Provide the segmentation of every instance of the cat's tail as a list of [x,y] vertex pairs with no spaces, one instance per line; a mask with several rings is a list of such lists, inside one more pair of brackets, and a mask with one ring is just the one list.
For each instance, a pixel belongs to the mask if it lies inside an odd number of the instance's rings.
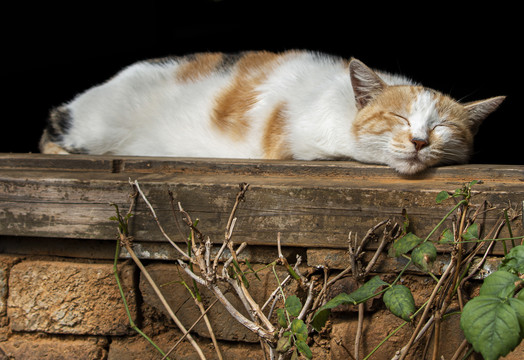
[[70,110],[65,106],[61,106],[51,110],[47,125],[43,132],[42,136],[39,143],[39,148],[41,153],[50,154],[69,154],[73,152],[65,149],[61,144],[63,139],[67,132],[68,127],[71,121],[71,117]]

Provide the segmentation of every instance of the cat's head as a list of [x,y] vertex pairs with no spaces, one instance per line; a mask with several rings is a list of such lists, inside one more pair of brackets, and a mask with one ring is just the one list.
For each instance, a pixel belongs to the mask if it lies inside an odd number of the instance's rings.
[[358,114],[352,126],[353,133],[357,137],[362,151],[368,143],[368,148],[358,160],[374,162],[373,159],[382,159],[380,163],[387,164],[403,174],[413,174],[435,165],[467,162],[473,149],[473,138],[481,122],[503,102],[504,96],[462,104],[437,91],[416,85],[412,85],[408,82],[404,85],[391,85],[360,61],[352,59],[349,66],[350,75],[358,110]]

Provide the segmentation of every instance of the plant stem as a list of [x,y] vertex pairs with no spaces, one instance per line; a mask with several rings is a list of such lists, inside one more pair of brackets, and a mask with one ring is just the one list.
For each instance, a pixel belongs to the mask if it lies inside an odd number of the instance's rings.
[[[504,215],[506,223],[508,228],[508,232],[510,236],[510,238],[513,238],[513,233],[511,227],[511,226],[508,215],[507,209],[504,209]],[[507,255],[507,251],[505,241],[504,244],[504,255]],[[515,247],[515,243],[514,240],[510,240],[512,241],[512,247]]]
[[[207,311],[204,307],[202,301],[198,299],[195,299],[195,301],[200,310],[205,323],[207,327],[213,343],[217,356],[218,359],[221,360],[223,359],[220,349],[211,324],[207,315]],[[215,302],[217,301],[219,300],[215,300]]]
[[150,210],[155,221],[156,221],[157,225],[165,238],[180,254],[184,260],[191,260],[191,258],[187,256],[187,255],[167,234],[160,223],[159,219],[158,218],[154,209],[141,189],[137,180],[134,181],[129,183],[134,186],[143,199]]
[[[140,269],[142,273],[151,286],[158,297],[166,309],[168,313],[172,319],[182,332],[184,334],[188,333],[184,326],[180,321],[171,308],[167,302],[167,301],[144,266],[136,255],[131,246],[126,242],[125,247],[128,252],[133,260]],[[205,360],[206,358],[203,353],[199,346],[189,333],[187,334],[187,338],[196,351],[200,358],[200,359]]]
[[[410,322],[405,321],[390,333],[362,360],[366,360],[370,358],[382,345],[399,331],[403,327]],[[412,319],[416,317],[421,310],[427,306],[428,301],[425,302],[410,318]]]
[[440,344],[440,333],[441,315],[441,311],[437,310],[434,317],[434,340],[433,349],[432,360],[438,360],[438,352]]
[[451,359],[449,360],[458,360],[458,359],[460,355],[466,348],[468,344],[468,342],[465,338],[462,343],[460,345],[455,352],[455,353]]
[[444,217],[433,229],[428,235],[425,239],[424,242],[428,241],[429,239],[444,222],[450,216],[454,213],[456,209],[460,207],[462,204],[466,204],[467,202],[467,200],[462,200],[456,204]]
[[[218,301],[218,299],[215,299],[213,303],[206,309],[205,310],[193,324],[187,331],[189,332],[187,333],[188,335],[198,323],[207,313]],[[165,360],[168,359],[167,357],[171,352],[175,350],[179,343],[183,341],[186,336],[184,333],[177,341],[167,353],[161,360]]]
[[[454,260],[456,268],[453,278],[452,285],[451,289],[453,290],[448,293],[447,299],[449,303],[453,295],[455,290],[458,285],[459,279],[460,269],[462,261],[462,248],[463,250],[462,244],[460,241],[462,239],[462,235],[464,231],[465,223],[469,206],[469,202],[465,202],[464,208],[462,210],[461,218],[458,233],[457,240],[459,241],[458,245],[456,257]],[[458,301],[461,302],[461,300]]]
[[453,264],[450,263],[441,277],[439,281],[435,287],[428,301],[428,304],[425,309],[414,332],[413,333],[405,348],[406,350],[401,353],[400,360],[404,360],[409,350],[421,328],[431,308],[431,305],[442,284],[445,280],[449,274],[454,268]]
[[274,341],[273,334],[254,322],[249,320],[236,309],[229,301],[225,296],[217,285],[213,283],[206,281],[190,271],[189,267],[181,259],[177,259],[178,263],[184,270],[187,274],[201,284],[208,287],[209,290],[211,290],[226,309],[237,321],[250,330],[265,340],[272,342]]
[[358,306],[358,320],[357,331],[355,339],[355,349],[354,347],[355,360],[359,360],[359,355],[360,339],[362,335],[362,331],[364,318],[365,303],[360,303]]
[[115,256],[114,258],[113,271],[117,284],[124,306],[131,327],[143,337],[159,352],[165,357],[166,355],[161,348],[158,347],[155,342],[137,327],[132,318],[131,312],[130,312],[120,279],[118,273],[118,269],[117,265],[120,252],[120,238],[117,238]]

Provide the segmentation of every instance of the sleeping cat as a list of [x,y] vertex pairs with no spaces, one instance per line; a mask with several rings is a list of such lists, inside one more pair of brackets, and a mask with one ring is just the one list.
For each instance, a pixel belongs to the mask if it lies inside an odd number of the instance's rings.
[[73,153],[157,156],[252,158],[267,159],[352,159],[363,162],[388,165],[403,174],[414,174],[434,165],[466,162],[472,151],[473,137],[483,119],[501,104],[503,96],[462,104],[439,92],[419,85],[401,76],[371,70],[361,62],[308,51],[288,51],[283,53],[247,52],[238,54],[206,53],[141,62],[129,66],[105,83],[87,90],[68,103],[53,110],[40,142],[40,150],[45,153]]

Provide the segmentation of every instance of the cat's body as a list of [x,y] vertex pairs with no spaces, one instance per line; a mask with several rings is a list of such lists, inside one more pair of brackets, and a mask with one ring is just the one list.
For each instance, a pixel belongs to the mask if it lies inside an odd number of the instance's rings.
[[208,53],[136,63],[125,69],[107,82],[84,92],[68,103],[52,111],[48,127],[44,132],[40,145],[42,152],[198,157],[215,157],[304,160],[349,158],[364,162],[390,165],[401,173],[411,174],[438,164],[466,162],[471,152],[474,133],[481,121],[503,101],[503,96],[463,105],[446,96],[418,85],[403,77],[384,73],[375,73],[360,62],[306,51],[290,51],[285,53],[249,52],[233,55]]

